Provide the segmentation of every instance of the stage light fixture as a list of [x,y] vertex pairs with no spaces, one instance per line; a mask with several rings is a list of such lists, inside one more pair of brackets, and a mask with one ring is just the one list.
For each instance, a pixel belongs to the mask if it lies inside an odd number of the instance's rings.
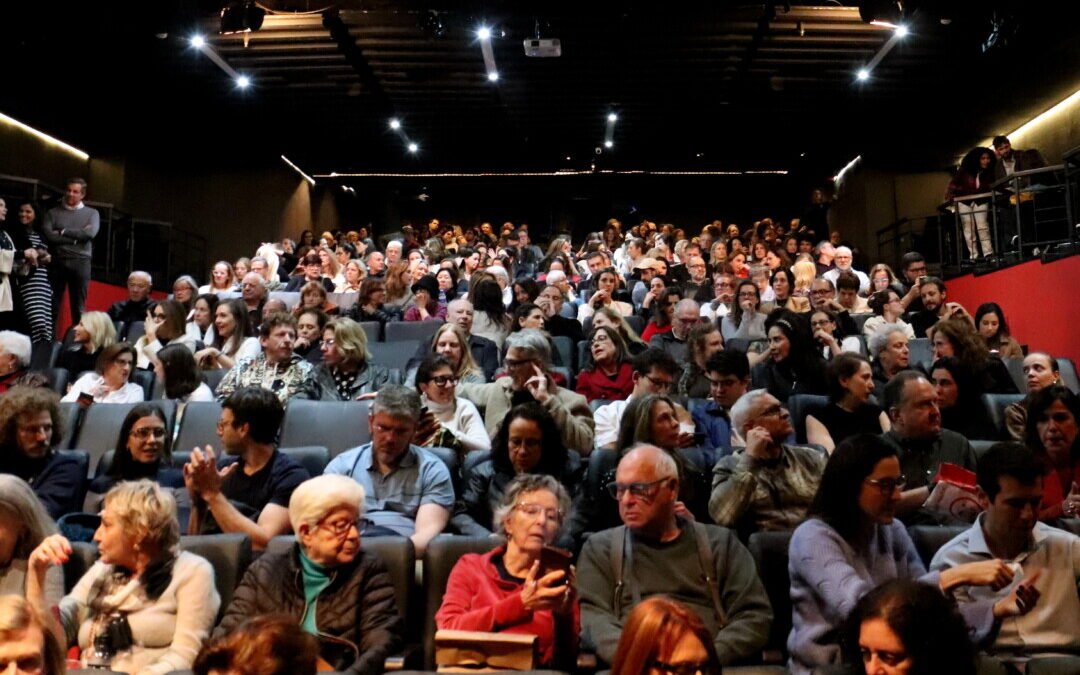
[[190,38],[190,44],[193,48],[200,49],[205,46],[206,42],[204,37],[201,35],[195,35]]
[[236,86],[241,89],[246,89],[250,86],[251,82],[249,77],[245,75],[239,75],[236,79]]
[[492,71],[487,74],[487,79],[492,82],[494,82],[498,81],[499,77],[499,76],[498,72]]
[[604,147],[609,149],[613,148],[614,143],[610,140],[606,140],[605,142],[604,140]]
[[255,31],[261,29],[266,11],[251,0],[245,0],[241,2],[233,2],[221,9],[220,34],[230,34]]
[[870,76],[870,72],[865,68],[861,68],[857,73],[856,78],[858,81],[863,82],[868,80]]
[[419,148],[418,143],[417,145],[414,141],[413,143],[409,143],[407,147],[409,153],[415,154],[418,152]]
[[476,32],[477,38],[484,41],[491,39],[492,34],[491,29],[485,26],[481,26]]
[[909,29],[905,24],[900,24],[895,28],[894,35],[898,38],[904,38],[909,35]]
[[615,123],[618,119],[617,113],[608,113],[607,120],[610,123]]
[[394,130],[398,130],[401,128],[401,124],[400,120],[396,118],[389,119],[389,125],[390,129]]

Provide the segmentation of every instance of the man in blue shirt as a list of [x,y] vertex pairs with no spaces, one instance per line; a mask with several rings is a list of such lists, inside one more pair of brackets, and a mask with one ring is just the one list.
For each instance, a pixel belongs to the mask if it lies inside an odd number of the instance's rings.
[[342,454],[330,462],[323,473],[351,476],[365,488],[365,516],[374,525],[411,538],[418,556],[422,555],[428,542],[442,531],[448,522],[455,500],[455,496],[448,467],[435,455],[412,443],[421,422],[421,401],[417,391],[398,385],[388,385],[380,389],[372,403],[369,421],[372,441]]
[[712,448],[717,458],[728,455],[732,452],[732,429],[729,414],[730,409],[740,397],[748,391],[750,382],[748,357],[744,353],[732,350],[722,350],[713,354],[706,362],[705,371],[710,383],[711,400],[704,406],[696,407],[692,412],[696,433],[704,437],[702,445]]

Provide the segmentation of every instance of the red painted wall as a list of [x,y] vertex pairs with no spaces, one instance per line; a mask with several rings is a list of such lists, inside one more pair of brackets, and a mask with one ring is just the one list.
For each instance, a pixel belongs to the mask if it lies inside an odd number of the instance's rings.
[[1080,364],[1080,294],[1077,287],[1080,280],[1080,256],[1074,256],[1046,264],[1034,261],[982,276],[967,275],[946,282],[948,300],[959,302],[973,315],[980,303],[992,301],[997,302],[1003,309],[1013,337],[1033,351],[1044,351],[1059,357],[1065,356]]

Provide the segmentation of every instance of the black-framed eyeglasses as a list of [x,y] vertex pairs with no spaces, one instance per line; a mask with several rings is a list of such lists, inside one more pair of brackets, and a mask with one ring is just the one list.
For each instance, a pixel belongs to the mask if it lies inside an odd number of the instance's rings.
[[534,361],[530,359],[518,359],[504,358],[504,365],[506,369],[512,369],[524,366],[532,363]]
[[889,478],[875,479],[867,478],[865,482],[877,488],[882,494],[889,495],[898,489],[902,491],[906,484],[906,477],[902,475],[897,478]]
[[337,537],[342,537],[348,534],[354,526],[359,533],[361,527],[362,519],[358,517],[356,518],[336,521],[332,523],[320,522],[317,526],[325,529]]
[[446,386],[450,384],[456,384],[457,380],[452,376],[444,375],[439,376],[432,376],[429,381],[429,382],[434,384],[438,386]]
[[671,381],[659,380],[650,375],[646,374],[643,376],[650,381],[654,386],[661,390],[666,391],[670,390],[674,383],[675,382]]
[[654,498],[660,486],[665,483],[674,479],[670,477],[666,477],[650,482],[638,482],[626,484],[621,484],[617,482],[611,482],[606,485],[607,492],[616,500],[620,500],[628,490],[632,496],[641,499],[650,500]]

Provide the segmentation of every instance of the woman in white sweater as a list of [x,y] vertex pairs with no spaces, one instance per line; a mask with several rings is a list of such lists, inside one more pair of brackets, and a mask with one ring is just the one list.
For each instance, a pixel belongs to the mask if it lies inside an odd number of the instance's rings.
[[449,447],[457,446],[463,454],[478,450],[490,450],[491,443],[485,427],[484,420],[473,403],[455,395],[457,381],[452,364],[445,356],[437,355],[426,358],[417,369],[416,385],[421,395],[422,402],[430,416],[423,415],[415,438],[424,440],[420,445]]
[[[201,646],[208,637],[220,604],[211,565],[201,557],[177,550],[180,532],[172,496],[150,480],[118,483],[105,497],[100,526],[94,536],[101,557],[59,603],[59,622],[52,618],[52,629],[65,640],[63,644],[80,646],[83,667],[104,667],[116,672],[144,675],[162,675],[171,671],[190,669]],[[65,563],[73,551],[69,542],[60,534],[46,538],[30,555],[27,582],[27,600],[46,616],[55,617],[47,603],[42,583],[49,567]]]
[[65,402],[76,402],[82,394],[89,394],[95,403],[130,403],[145,401],[145,393],[141,385],[128,381],[136,361],[136,351],[129,343],[119,342],[104,348],[97,359],[96,372],[88,373],[79,378],[70,388],[66,395],[61,400]]

